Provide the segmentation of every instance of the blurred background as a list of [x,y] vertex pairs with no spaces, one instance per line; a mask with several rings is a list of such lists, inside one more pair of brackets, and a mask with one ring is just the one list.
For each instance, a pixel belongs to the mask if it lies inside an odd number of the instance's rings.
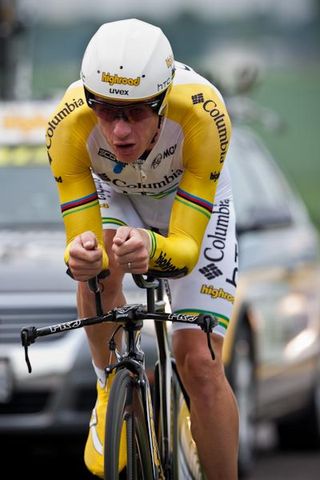
[[[0,102],[16,100],[20,102],[37,101],[42,109],[33,125],[20,121],[20,134],[46,121],[48,112],[43,110],[43,101],[48,102],[48,108],[52,108],[52,100],[58,101],[69,84],[79,78],[80,64],[86,45],[101,23],[124,18],[136,17],[160,26],[171,41],[176,59],[189,65],[211,79],[224,94],[234,122],[247,123],[261,136],[275,159],[302,197],[316,226],[320,232],[320,212],[318,196],[320,172],[319,152],[320,146],[319,122],[320,100],[320,0],[161,0],[52,0],[48,2],[41,0],[0,0]],[[250,480],[281,479],[285,478],[314,480],[319,478],[319,452],[269,453],[268,449],[274,432],[263,429],[259,438],[263,454]],[[17,116],[12,115],[10,120],[17,121]],[[44,473],[39,458],[37,464]],[[76,478],[86,478],[82,472]],[[76,448],[82,453],[82,444]],[[73,469],[70,478],[75,478]]]
[[156,24],[162,28],[172,43],[176,58],[211,76],[224,93],[229,95],[246,94],[246,103],[235,107],[243,110],[253,126],[263,137],[290,179],[295,185],[305,201],[316,224],[320,229],[320,213],[318,197],[320,135],[319,130],[320,84],[320,0],[216,0],[166,0],[158,1],[125,0],[76,0],[44,2],[40,0],[0,0],[0,98],[5,99],[39,99],[59,97],[68,84],[78,78],[81,60],[86,44],[99,25],[104,22],[133,16]]

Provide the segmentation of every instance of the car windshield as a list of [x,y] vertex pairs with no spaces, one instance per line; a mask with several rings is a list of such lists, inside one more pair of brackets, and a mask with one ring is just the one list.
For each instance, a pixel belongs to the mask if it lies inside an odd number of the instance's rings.
[[59,208],[58,195],[56,186],[51,174],[44,146],[22,145],[17,146],[0,147],[0,228],[25,228],[35,227],[56,228],[63,225]]
[[234,129],[233,140],[230,150],[230,160],[232,165],[230,172],[233,186],[233,190],[237,220],[239,225],[246,225],[254,223],[255,221],[264,222],[268,219],[271,220],[291,218],[290,207],[290,202],[292,202],[291,194],[283,177],[269,153],[255,135],[246,129]]

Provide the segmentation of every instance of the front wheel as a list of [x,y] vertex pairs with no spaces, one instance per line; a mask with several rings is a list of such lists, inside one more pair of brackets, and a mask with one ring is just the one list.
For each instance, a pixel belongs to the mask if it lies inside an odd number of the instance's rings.
[[[155,369],[155,380],[153,401],[154,405],[155,421],[155,428],[157,436],[157,440],[160,448],[160,453],[162,461],[165,466],[165,475],[168,480],[179,480],[178,436],[178,419],[180,398],[181,392],[177,375],[173,367],[171,379],[170,380],[170,396],[165,400],[169,401],[170,416],[170,420],[169,422],[165,411],[160,407],[163,407],[160,397],[160,389],[164,395],[166,391],[165,385],[160,386],[160,378],[159,365],[157,362]],[[164,428],[167,428],[170,439],[164,440]]]
[[153,467],[149,447],[149,438],[143,406],[141,389],[137,384],[134,378],[128,370],[124,369],[118,371],[112,383],[108,405],[106,419],[106,423],[104,455],[104,476],[105,480],[118,480],[120,477],[119,467],[123,462],[124,457],[126,462],[125,472],[122,472],[121,479],[125,478],[132,480],[149,480],[153,478]]
[[161,410],[160,391],[163,388],[165,394],[165,386],[160,384],[159,364],[156,365],[155,374],[154,402],[155,422],[159,445],[164,447],[162,425],[164,422],[168,422],[167,427],[169,431],[171,440],[168,453],[169,458],[165,458],[164,448],[161,453],[163,463],[167,468],[165,472],[167,480],[182,480],[186,479],[195,480],[201,480],[204,478],[198,455],[197,448],[191,433],[190,423],[189,400],[188,396],[180,380],[175,364],[174,360],[172,360],[172,370],[170,390],[170,397],[168,397],[170,408],[170,423],[167,418],[161,418],[166,414]]

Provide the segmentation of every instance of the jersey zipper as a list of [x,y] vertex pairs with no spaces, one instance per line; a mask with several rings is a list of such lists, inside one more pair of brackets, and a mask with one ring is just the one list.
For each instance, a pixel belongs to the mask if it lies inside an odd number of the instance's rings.
[[143,193],[145,193],[144,183],[147,178],[147,176],[145,172],[142,167],[142,166],[144,162],[143,160],[141,161],[140,159],[134,164],[135,170],[137,166],[138,167],[139,177]]

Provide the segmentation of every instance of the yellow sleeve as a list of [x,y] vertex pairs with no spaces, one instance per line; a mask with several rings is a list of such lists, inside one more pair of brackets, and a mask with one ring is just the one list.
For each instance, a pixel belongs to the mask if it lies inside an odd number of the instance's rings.
[[158,272],[167,273],[177,276],[189,273],[196,265],[199,255],[202,241],[212,210],[218,181],[230,140],[231,130],[230,119],[223,101],[210,87],[202,88],[203,99],[187,116],[183,108],[184,98],[191,99],[190,86],[179,86],[181,101],[176,101],[175,110],[170,114],[170,104],[168,116],[182,124],[184,134],[183,161],[185,170],[174,200],[167,237],[148,231],[152,244],[150,262],[150,269]]
[[86,104],[81,85],[69,89],[48,122],[46,137],[47,149],[51,170],[57,184],[61,208],[66,234],[65,262],[68,264],[70,244],[77,235],[89,230],[94,232],[103,251],[103,268],[107,268],[108,264],[107,254],[104,249],[101,217],[97,194],[90,167],[91,163],[86,146],[88,136],[95,124],[95,118]]

